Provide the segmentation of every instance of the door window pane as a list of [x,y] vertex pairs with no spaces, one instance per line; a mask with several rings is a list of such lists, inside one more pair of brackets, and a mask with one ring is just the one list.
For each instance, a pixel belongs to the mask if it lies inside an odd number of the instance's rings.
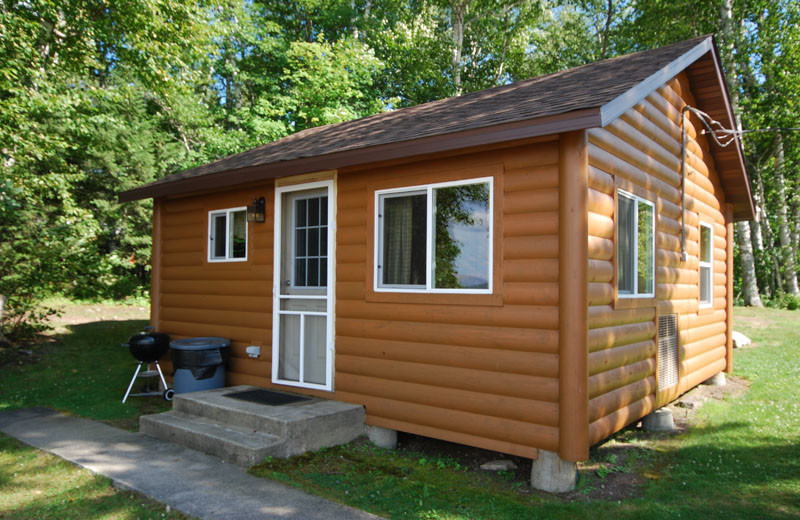
[[435,205],[434,235],[435,239],[434,272],[434,287],[442,288],[486,289],[489,287],[489,252],[490,248],[489,209],[489,183],[480,183],[434,189]]
[[304,363],[304,382],[313,383],[323,385],[326,383],[326,377],[327,371],[326,358],[327,319],[325,316],[305,315],[303,319],[304,323],[304,347],[303,351]]
[[[294,264],[293,287],[325,287],[327,283],[327,196],[299,199],[295,201],[294,209],[295,213],[294,218],[295,225]],[[321,217],[323,209],[325,217]]]
[[280,317],[280,333],[279,357],[280,361],[278,369],[278,378],[289,381],[299,381],[300,343],[300,315],[292,314],[282,314]]

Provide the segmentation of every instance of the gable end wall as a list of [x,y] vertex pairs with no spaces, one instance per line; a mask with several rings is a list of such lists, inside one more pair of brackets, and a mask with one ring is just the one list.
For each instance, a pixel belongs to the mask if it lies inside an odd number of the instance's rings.
[[[682,73],[607,126],[589,131],[588,247],[589,251],[589,399],[590,443],[595,443],[668,402],[720,371],[726,369],[728,267],[727,256],[728,222],[725,201],[706,137],[698,134],[701,127],[697,119],[687,120],[688,148],[686,191],[686,231],[688,262],[680,260],[681,214],[680,165],[681,155],[680,112],[685,103],[696,107],[686,76]],[[655,299],[637,302],[617,298],[616,293],[616,191],[622,187],[656,203],[656,294]],[[679,384],[663,391],[658,385],[657,332],[658,315],[677,314],[679,335]],[[713,305],[709,308],[699,308],[699,224],[700,220],[713,226]]]

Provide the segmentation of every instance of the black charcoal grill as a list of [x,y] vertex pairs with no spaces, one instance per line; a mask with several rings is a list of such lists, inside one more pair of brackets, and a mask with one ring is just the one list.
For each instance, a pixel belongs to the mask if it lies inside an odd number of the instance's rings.
[[[153,327],[148,327],[142,332],[132,336],[124,346],[128,347],[131,354],[138,362],[137,367],[122,401],[124,404],[129,396],[144,396],[161,395],[166,401],[172,401],[174,394],[174,390],[168,387],[158,360],[166,354],[171,340],[167,334],[154,332]],[[159,376],[165,390],[163,392],[153,391],[131,394],[131,390],[137,378],[151,378]],[[150,363],[155,364],[155,370],[150,369]],[[145,370],[141,371],[144,364]]]

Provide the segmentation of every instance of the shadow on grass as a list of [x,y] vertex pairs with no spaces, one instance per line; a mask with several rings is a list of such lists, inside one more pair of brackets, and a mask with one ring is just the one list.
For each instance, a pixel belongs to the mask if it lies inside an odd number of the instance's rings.
[[749,425],[742,422],[731,422],[693,430],[691,440],[682,435],[674,439],[678,447],[657,452],[647,451],[648,478],[642,497],[619,501],[574,499],[527,490],[528,482],[502,483],[484,473],[436,466],[437,460],[408,453],[384,451],[358,442],[286,460],[270,460],[253,468],[251,473],[291,484],[320,495],[391,518],[473,519],[528,518],[605,518],[624,519],[725,518],[780,519],[797,518],[800,511],[800,496],[797,492],[800,479],[800,446],[783,439],[757,438],[754,445],[748,445],[748,436],[739,437]]
[[169,409],[168,404],[158,397],[132,398],[122,405],[121,400],[134,372],[137,362],[121,344],[127,342],[130,336],[140,331],[147,324],[147,320],[123,320],[119,321],[100,321],[67,326],[69,332],[56,336],[56,341],[43,347],[40,361],[35,364],[4,368],[0,376],[0,410],[44,406],[89,418],[108,421],[121,421],[124,427],[135,428],[135,418],[144,413],[153,413]]

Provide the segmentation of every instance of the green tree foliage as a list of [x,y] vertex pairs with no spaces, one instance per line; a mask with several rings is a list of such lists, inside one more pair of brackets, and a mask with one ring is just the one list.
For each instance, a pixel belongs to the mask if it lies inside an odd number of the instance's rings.
[[[102,0],[0,0],[0,237],[0,295],[9,296],[7,316],[25,317],[43,295],[56,291],[82,297],[120,297],[147,289],[150,258],[150,201],[118,205],[117,192],[312,127],[469,92],[637,50],[654,47],[709,33],[722,33],[721,46],[744,128],[797,127],[800,59],[799,4],[788,0],[437,0],[133,0],[125,2]],[[777,298],[790,288],[791,257],[798,248],[800,134],[751,133],[743,139],[761,217],[751,226],[760,290]],[[721,13],[730,6],[728,26]]]

